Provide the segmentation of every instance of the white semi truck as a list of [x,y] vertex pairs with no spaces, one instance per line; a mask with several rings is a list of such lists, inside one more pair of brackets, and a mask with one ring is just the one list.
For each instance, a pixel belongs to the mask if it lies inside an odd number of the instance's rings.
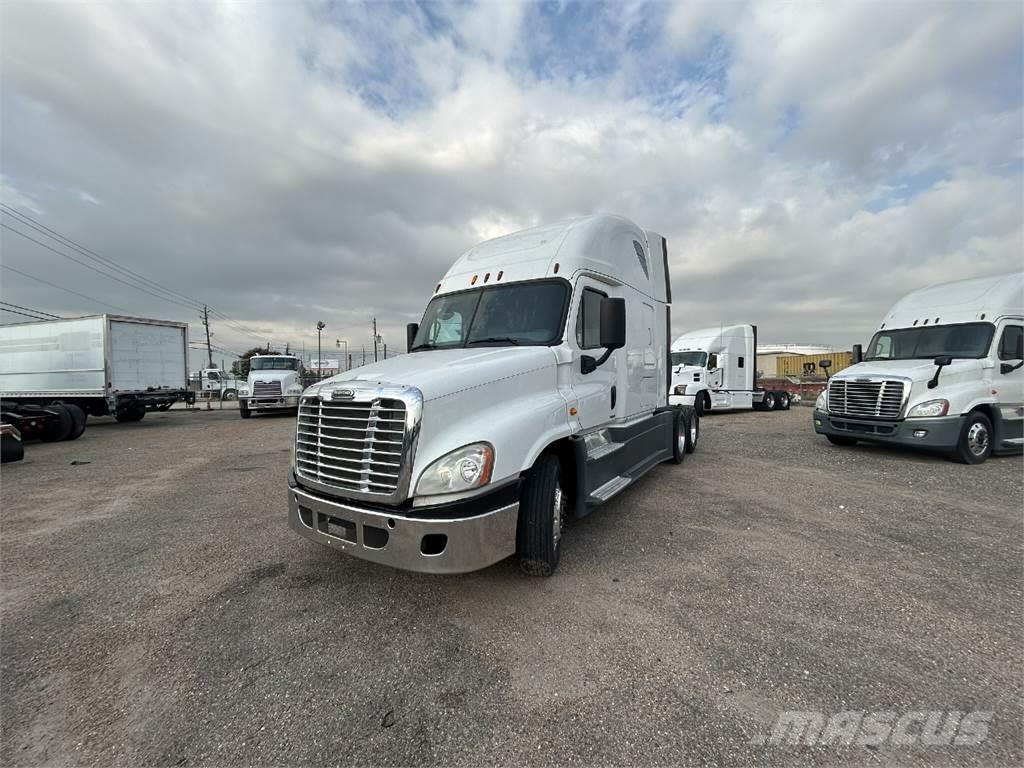
[[253,412],[276,412],[287,411],[296,412],[299,404],[299,397],[302,392],[300,359],[294,355],[268,354],[266,355],[255,355],[249,359],[249,373],[246,381],[239,386],[238,393],[239,412],[242,418],[249,418]]
[[742,324],[701,329],[688,332],[677,338],[671,347],[672,379],[670,402],[694,407],[698,414],[714,410],[786,410],[790,407],[791,395],[783,390],[765,389],[757,386],[757,327],[749,324]]
[[[29,322],[0,326],[0,395],[5,413],[11,414],[12,421],[20,412],[25,427],[61,406],[70,407],[77,423],[79,414],[96,416],[111,415],[121,422],[141,421],[147,411],[166,407],[190,395],[187,389],[187,325],[175,322],[113,315],[98,315],[87,317]],[[55,432],[43,431],[45,439],[67,439],[53,436],[67,431],[62,427]],[[75,422],[69,435],[79,431]]]
[[973,464],[984,462],[992,453],[1016,453],[1024,444],[1024,272],[937,285],[909,293],[885,315],[868,346],[865,359],[834,376],[814,406],[814,429],[836,446],[852,446],[862,441],[939,450],[958,462]]
[[566,519],[583,517],[663,461],[681,462],[695,448],[699,431],[695,412],[668,403],[670,298],[666,243],[662,237],[618,216],[601,215],[519,232],[477,245],[458,259],[436,286],[421,322],[408,327],[408,354],[340,374],[308,388],[301,399],[289,491],[289,524],[304,537],[355,556],[402,569],[454,574],[483,568],[516,553],[525,574],[550,576],[559,561]]

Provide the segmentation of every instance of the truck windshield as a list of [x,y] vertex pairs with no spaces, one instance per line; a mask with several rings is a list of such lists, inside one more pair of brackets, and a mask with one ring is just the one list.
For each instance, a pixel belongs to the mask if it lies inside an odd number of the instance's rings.
[[926,326],[876,332],[869,345],[866,360],[931,359],[938,356],[948,356],[956,358],[982,358],[987,354],[995,326],[989,323],[978,323]]
[[255,357],[250,359],[250,370],[297,370],[299,362],[297,359],[291,358]]
[[680,365],[704,367],[707,361],[707,353],[702,351],[688,351],[684,352],[671,352],[671,365],[676,366]]
[[491,286],[434,297],[428,305],[410,351],[471,346],[532,345],[549,345],[561,340],[569,287],[563,280],[538,280],[527,282]]

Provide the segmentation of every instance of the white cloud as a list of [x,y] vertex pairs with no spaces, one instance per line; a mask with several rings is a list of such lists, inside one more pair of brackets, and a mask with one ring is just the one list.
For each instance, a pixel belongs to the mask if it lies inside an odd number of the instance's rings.
[[[365,6],[42,4],[6,4],[1,11],[4,202],[45,217],[45,223],[134,269],[210,303],[266,336],[313,344],[312,326],[321,316],[335,335],[356,344],[376,314],[393,344],[404,338],[401,325],[418,315],[436,280],[463,248],[515,228],[597,210],[618,211],[669,236],[676,287],[676,330],[713,320],[757,321],[766,340],[841,343],[860,340],[899,291],[949,277],[1019,268],[1022,249],[1020,10],[1016,4],[853,4],[628,6],[593,20],[600,7],[567,5],[560,15],[535,5]],[[141,314],[172,316],[185,310],[68,270],[67,262],[5,239],[5,257],[107,302],[132,302]],[[91,310],[21,284],[27,302],[55,312]],[[225,326],[220,343],[241,349],[254,342]]]

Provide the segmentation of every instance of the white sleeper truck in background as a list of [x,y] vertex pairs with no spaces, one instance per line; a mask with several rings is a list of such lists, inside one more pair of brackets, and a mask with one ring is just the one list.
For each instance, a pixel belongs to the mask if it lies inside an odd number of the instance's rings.
[[352,370],[308,387],[301,398],[289,492],[290,527],[305,537],[349,554],[402,569],[439,573],[471,572],[517,553],[524,573],[549,576],[558,564],[565,519],[584,516],[663,461],[680,462],[695,448],[699,426],[693,410],[668,404],[670,292],[665,239],[618,216],[600,215],[511,234],[476,246],[460,257],[433,289],[421,323],[409,326],[409,354]]
[[862,440],[942,451],[956,461],[972,464],[984,462],[992,453],[1020,453],[1024,439],[1024,272],[955,282],[913,291],[898,302],[884,317],[867,348],[865,359],[833,376],[815,405],[814,428],[836,446],[851,446]]
[[784,391],[766,390],[756,386],[757,370],[757,327],[747,324],[700,329],[688,332],[677,338],[671,347],[672,379],[670,402],[694,407],[699,415],[712,410],[787,410],[790,406],[790,394]]

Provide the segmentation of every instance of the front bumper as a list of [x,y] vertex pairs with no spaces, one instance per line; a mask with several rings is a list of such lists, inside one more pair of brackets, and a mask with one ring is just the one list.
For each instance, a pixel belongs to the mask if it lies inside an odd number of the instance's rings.
[[293,530],[311,540],[363,559],[400,569],[435,574],[463,573],[483,569],[515,553],[518,516],[518,501],[478,515],[454,519],[423,519],[394,515],[326,498],[301,488],[291,478],[289,490],[289,525]]
[[298,408],[300,396],[264,397],[241,396],[238,398],[239,406],[254,410],[289,409]]
[[813,415],[814,428],[817,433],[874,442],[943,450],[952,449],[957,445],[964,417],[959,415],[931,418],[921,418],[898,420],[881,420],[845,417],[820,411],[816,408]]
[[668,399],[670,405],[683,405],[694,406],[695,395],[684,395],[670,394]]

